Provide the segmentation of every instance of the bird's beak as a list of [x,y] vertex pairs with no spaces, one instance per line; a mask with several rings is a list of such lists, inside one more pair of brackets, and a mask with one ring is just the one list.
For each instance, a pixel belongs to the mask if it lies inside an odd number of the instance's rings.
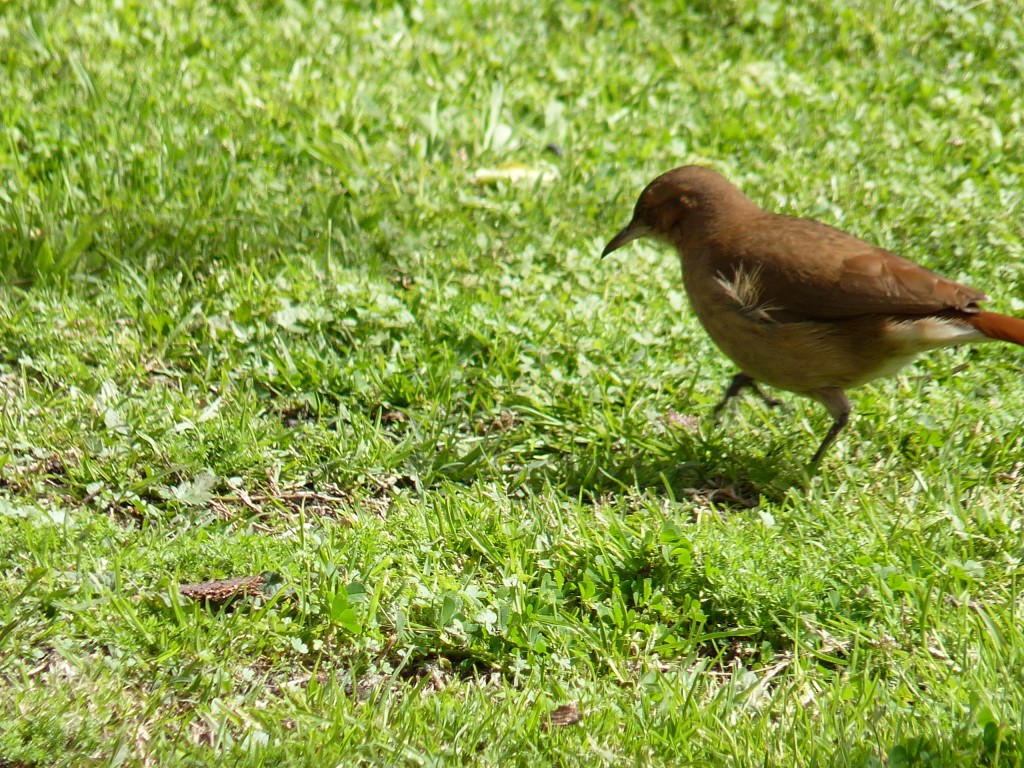
[[601,253],[602,258],[632,241],[647,236],[651,233],[651,226],[633,221],[612,238]]

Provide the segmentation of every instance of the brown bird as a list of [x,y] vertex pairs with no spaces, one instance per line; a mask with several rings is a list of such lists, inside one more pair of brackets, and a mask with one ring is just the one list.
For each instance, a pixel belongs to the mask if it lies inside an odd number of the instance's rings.
[[847,422],[852,408],[844,391],[898,371],[922,351],[969,342],[999,340],[1024,345],[1024,320],[981,310],[977,304],[988,297],[976,289],[956,283],[910,261],[822,223],[766,212],[715,171],[699,166],[683,166],[657,177],[643,190],[636,204],[631,222],[604,247],[603,257],[635,239],[649,237],[674,246],[681,260],[685,290],[696,315],[717,346],[739,367],[714,413],[745,388],[751,388],[769,404],[775,403],[756,388],[759,382],[818,400],[835,419],[811,461],[815,466]]

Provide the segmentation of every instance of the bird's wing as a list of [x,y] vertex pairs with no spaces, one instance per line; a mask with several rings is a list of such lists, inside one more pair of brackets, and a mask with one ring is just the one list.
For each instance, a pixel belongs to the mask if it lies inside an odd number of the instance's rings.
[[[741,234],[725,250],[733,255],[731,269],[757,273],[759,282],[759,303],[777,309],[773,313],[779,320],[834,319],[874,314],[928,314],[950,310],[975,311],[977,302],[988,298],[983,292],[947,279],[915,263],[819,222],[769,214],[772,237],[766,241],[763,228],[737,227]],[[763,234],[755,239],[742,233],[758,230]]]

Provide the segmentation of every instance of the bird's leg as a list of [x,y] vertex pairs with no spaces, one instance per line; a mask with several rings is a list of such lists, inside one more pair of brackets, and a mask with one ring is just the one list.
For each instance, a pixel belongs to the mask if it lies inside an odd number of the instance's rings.
[[836,387],[829,387],[816,392],[813,396],[821,402],[833,417],[834,421],[811,461],[811,466],[816,467],[828,448],[842,430],[847,424],[851,410],[851,405],[842,390]]
[[756,383],[751,383],[750,387],[764,403],[764,404],[770,408],[774,408],[781,405],[781,401],[774,398],[763,393]]
[[723,397],[714,408],[713,412],[716,417],[727,403],[732,398],[739,394],[743,389],[748,388],[752,389],[768,407],[775,407],[779,405],[779,401],[764,394],[757,385],[754,379],[743,372],[739,372],[733,376],[727,389]]

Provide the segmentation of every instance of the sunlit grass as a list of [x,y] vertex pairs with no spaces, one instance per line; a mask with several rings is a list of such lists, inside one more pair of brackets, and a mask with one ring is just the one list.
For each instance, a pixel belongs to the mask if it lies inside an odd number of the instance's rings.
[[[939,353],[852,396],[855,416],[813,479],[804,469],[829,420],[817,405],[784,395],[779,410],[745,397],[714,422],[709,413],[733,372],[689,312],[674,255],[642,243],[600,261],[601,246],[627,221],[637,193],[657,173],[690,161],[714,165],[766,208],[825,220],[986,291],[999,311],[1024,313],[1024,52],[1022,19],[1012,4],[750,3],[458,3],[72,3],[8,2],[0,11],[0,648],[0,766],[225,764],[963,766],[1020,764],[1024,687],[1019,592],[1024,445],[1024,352],[1001,344]],[[178,585],[268,572],[282,576],[282,589],[222,610],[179,597]],[[583,719],[571,726],[549,725],[550,713],[571,704]]]

